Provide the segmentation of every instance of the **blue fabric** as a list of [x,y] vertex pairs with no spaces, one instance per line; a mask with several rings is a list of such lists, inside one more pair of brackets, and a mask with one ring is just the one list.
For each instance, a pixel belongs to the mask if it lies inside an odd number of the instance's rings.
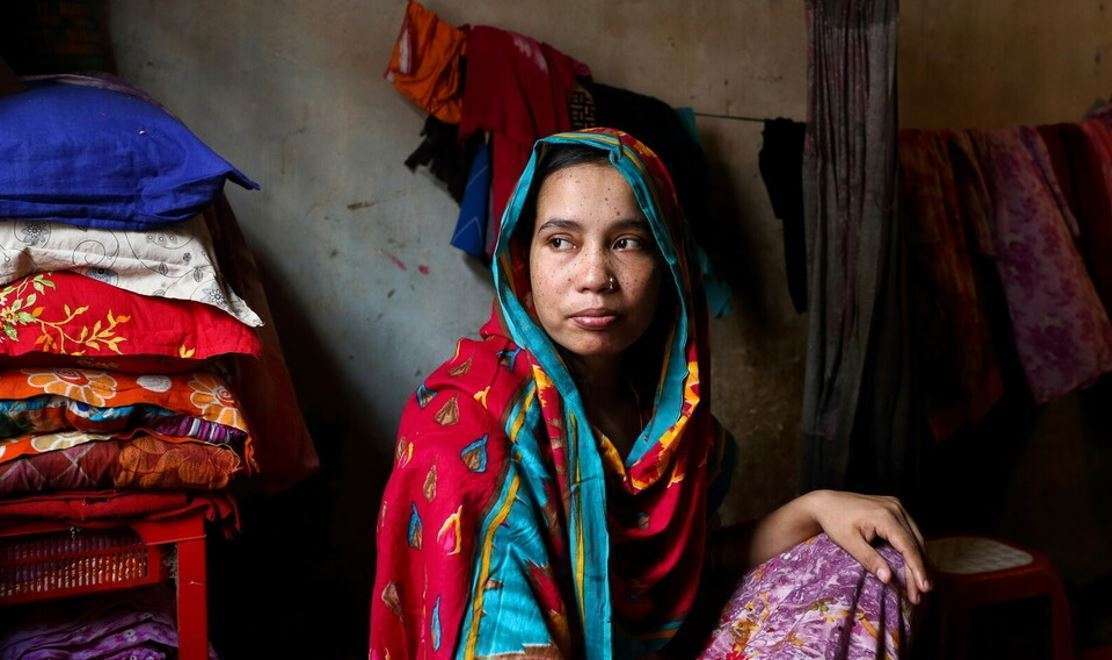
[[485,259],[486,231],[489,213],[489,201],[492,173],[490,159],[490,146],[488,142],[481,146],[473,159],[468,179],[460,206],[460,211],[454,233],[450,244],[473,256]]
[[116,420],[134,418],[141,424],[162,417],[172,416],[173,412],[155,405],[141,404],[116,407],[95,407],[82,402],[55,395],[47,394],[20,400],[16,399],[8,399],[0,400],[0,440],[28,433],[32,428],[27,419],[29,416],[49,408],[67,408],[70,412],[95,423],[108,423]]
[[110,90],[51,82],[33,84],[24,92],[0,97],[0,218],[47,218],[83,227],[141,230],[191,218],[212,202],[228,179],[250,190],[260,187],[203,143],[178,120],[160,108],[134,96]]

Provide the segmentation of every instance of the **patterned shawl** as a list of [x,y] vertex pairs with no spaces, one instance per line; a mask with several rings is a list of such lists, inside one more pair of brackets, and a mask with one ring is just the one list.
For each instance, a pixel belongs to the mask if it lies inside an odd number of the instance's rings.
[[[720,466],[724,443],[709,410],[707,324],[702,292],[691,266],[688,239],[670,177],[658,157],[631,136],[608,128],[553,135],[538,141],[505,211],[493,271],[497,303],[478,340],[460,339],[454,356],[431,374],[405,406],[397,440],[395,466],[383,496],[378,524],[378,553],[372,605],[370,658],[475,657],[630,657],[661,647],[673,636],[694,603],[703,561],[710,482]],[[526,248],[511,239],[519,225],[528,232],[532,218],[521,218],[543,150],[552,144],[579,144],[602,150],[628,182],[651,229],[678,303],[666,342],[651,417],[625,459],[591,428],[579,391],[557,349],[524,304],[529,285]]]

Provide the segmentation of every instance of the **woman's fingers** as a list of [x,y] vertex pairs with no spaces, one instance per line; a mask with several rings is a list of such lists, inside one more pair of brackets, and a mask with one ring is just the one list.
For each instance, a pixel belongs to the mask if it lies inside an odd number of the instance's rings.
[[917,570],[916,574],[918,585],[920,591],[930,591],[930,584],[927,576],[924,559],[926,555],[925,541],[911,517],[897,502],[897,517],[899,522],[904,528],[908,536],[910,541],[915,543],[915,548],[920,559],[920,564],[922,568]]
[[927,559],[926,544],[923,536],[912,517],[905,510],[903,513],[904,522],[911,530],[918,542],[918,548],[923,561],[924,571],[920,577],[920,586],[922,591],[929,591],[931,587],[926,567]]
[[886,525],[879,527],[877,531],[902,555],[906,567],[910,574],[906,580],[908,595],[913,603],[919,603],[920,586],[925,579],[925,569],[922,556],[910,532],[893,515]]
[[877,550],[873,547],[855,530],[844,549],[851,555],[863,566],[885,584],[890,584],[892,577],[892,572],[890,567]]

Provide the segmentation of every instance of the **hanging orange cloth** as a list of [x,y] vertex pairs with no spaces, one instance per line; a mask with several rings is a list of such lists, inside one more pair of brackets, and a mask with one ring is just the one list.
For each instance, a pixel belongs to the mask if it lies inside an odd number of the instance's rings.
[[440,120],[447,123],[459,123],[461,114],[460,59],[464,49],[465,33],[440,19],[416,1],[411,0],[408,4],[405,17],[384,76],[402,94]]

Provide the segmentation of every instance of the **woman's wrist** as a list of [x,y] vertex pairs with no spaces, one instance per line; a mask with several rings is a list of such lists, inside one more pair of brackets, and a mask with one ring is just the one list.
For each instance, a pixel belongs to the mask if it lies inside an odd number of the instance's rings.
[[786,506],[797,510],[790,516],[791,522],[791,527],[796,530],[794,536],[797,543],[808,539],[820,533],[823,529],[821,523],[829,498],[830,491],[821,489],[804,493]]
[[832,491],[824,489],[817,489],[803,494],[797,498],[801,510],[807,516],[817,529],[816,534],[822,531],[821,520],[829,502]]

